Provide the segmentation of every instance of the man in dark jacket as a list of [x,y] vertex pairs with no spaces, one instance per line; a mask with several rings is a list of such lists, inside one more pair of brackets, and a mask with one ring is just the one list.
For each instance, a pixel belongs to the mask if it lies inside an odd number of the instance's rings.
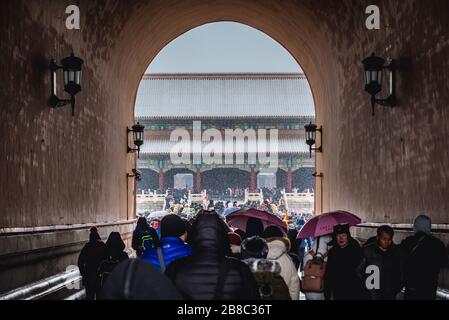
[[[160,245],[145,251],[142,257],[142,259],[153,265],[163,272],[172,262],[183,257],[190,255],[192,252],[191,246],[185,243],[187,235],[185,222],[178,216],[174,214],[171,214],[164,217],[161,222],[161,236]],[[163,266],[160,265],[162,261]]]
[[351,237],[348,224],[334,226],[334,240],[335,244],[329,252],[326,269],[324,277],[324,295],[326,300],[356,300],[363,299],[363,282],[361,268],[363,253],[357,241]]
[[[367,244],[363,247],[364,257],[362,272],[364,270],[366,279],[365,284],[365,288],[367,291],[367,296],[372,300],[395,300],[397,295],[402,290],[402,283],[400,253],[399,248],[393,243],[394,231],[391,227],[385,225],[378,228],[377,233],[377,240]],[[373,267],[376,267],[378,271],[374,270],[369,270]],[[370,277],[373,277],[372,282]]]
[[201,213],[197,217],[192,227],[192,232],[189,238],[193,248],[193,254],[173,262],[166,270],[166,274],[173,282],[185,299],[192,300],[238,300],[247,299],[254,300],[259,298],[257,283],[253,277],[251,272],[247,265],[237,259],[226,257],[230,250],[229,240],[224,226],[217,214],[207,214]]
[[99,289],[97,273],[98,268],[104,256],[104,250],[105,246],[100,237],[98,231],[96,227],[92,227],[90,230],[89,241],[82,249],[78,259],[78,266],[83,279],[83,284],[86,290],[86,296],[87,300],[94,300],[99,293]]
[[414,226],[415,235],[406,238],[401,244],[401,249],[403,256],[404,270],[405,300],[435,300],[440,269],[447,266],[447,257],[444,245],[440,240],[431,235],[431,221],[429,217],[424,215],[420,215],[415,219]]

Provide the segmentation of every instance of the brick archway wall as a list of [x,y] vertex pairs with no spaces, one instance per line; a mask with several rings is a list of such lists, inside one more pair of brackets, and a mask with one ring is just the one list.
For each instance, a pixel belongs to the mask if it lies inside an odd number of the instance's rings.
[[[365,221],[375,222],[410,223],[417,213],[427,211],[436,223],[448,223],[449,165],[448,112],[449,44],[448,1],[436,0],[430,5],[418,0],[379,2],[384,20],[390,24],[391,34],[386,37],[384,31],[368,31],[365,27],[365,8],[371,1],[347,0],[340,1],[282,0],[218,0],[110,1],[80,0],[82,31],[65,30],[64,16],[66,1],[11,0],[4,4],[0,13],[0,64],[4,67],[0,75],[3,106],[0,111],[0,175],[2,182],[0,193],[0,226],[6,228],[112,221],[126,219],[128,196],[126,175],[134,166],[135,159],[126,153],[126,129],[133,121],[133,108],[138,84],[147,66],[163,47],[178,36],[199,25],[219,21],[237,21],[261,30],[282,44],[299,62],[307,75],[315,100],[317,122],[324,127],[324,153],[317,156],[317,171],[323,172],[323,210],[344,209],[360,214]],[[382,55],[392,54],[399,62],[398,87],[399,107],[393,110],[379,108],[375,118],[370,116],[369,97],[363,92],[361,60],[375,50]],[[77,98],[76,116],[72,119],[69,109],[52,110],[46,106],[49,90],[48,59],[66,57],[72,50],[85,60],[83,90]],[[389,52],[385,53],[386,43],[391,45]]]

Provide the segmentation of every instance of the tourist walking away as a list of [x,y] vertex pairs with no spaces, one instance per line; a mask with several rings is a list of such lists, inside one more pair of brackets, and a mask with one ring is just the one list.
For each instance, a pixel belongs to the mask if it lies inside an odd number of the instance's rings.
[[182,300],[182,297],[170,280],[155,267],[140,259],[127,259],[119,264],[112,272],[102,289],[100,300]]
[[372,300],[396,300],[397,296],[402,290],[402,284],[401,261],[399,247],[393,243],[394,231],[391,227],[385,225],[377,228],[377,240],[371,242],[363,247],[364,258],[363,259],[362,270],[365,275],[365,289],[367,292],[367,297]]
[[292,300],[299,300],[300,282],[297,270],[291,258],[288,253],[290,249],[290,242],[281,229],[276,226],[270,226],[265,229],[263,233],[263,237],[267,242],[269,250],[267,257],[268,259],[275,260],[281,265],[281,275],[287,285],[289,289],[290,295]]
[[105,244],[101,240],[101,238],[96,227],[92,227],[90,230],[89,241],[82,249],[78,259],[78,265],[82,278],[82,282],[85,288],[86,292],[86,300],[95,300],[99,293],[99,286],[97,274],[97,271],[104,256],[104,252]]
[[104,258],[100,264],[98,271],[98,275],[100,288],[103,287],[109,275],[118,264],[124,260],[129,259],[128,254],[124,251],[126,246],[118,232],[111,232],[105,245],[105,253]]
[[361,268],[363,253],[359,243],[354,239],[351,236],[348,224],[339,224],[334,227],[334,245],[329,251],[324,280],[324,295],[326,300],[359,300],[364,299],[363,281]]
[[281,275],[281,266],[278,261],[267,259],[269,249],[267,243],[263,238],[256,236],[244,240],[241,245],[241,254],[243,261],[249,266],[258,285],[261,299],[268,300],[291,300],[289,289]]
[[143,247],[143,243],[142,240],[143,236],[147,234],[150,227],[145,217],[140,217],[137,221],[136,227],[133,233],[132,242],[132,247],[136,252],[136,256],[139,257],[144,254],[145,248]]
[[401,243],[401,249],[404,267],[404,280],[405,290],[404,299],[409,300],[435,300],[440,270],[445,267],[447,267],[448,259],[443,242],[431,235],[431,219],[425,215],[419,215],[414,222],[414,235],[407,238]]
[[324,300],[324,278],[328,256],[328,252],[331,247],[332,239],[332,235],[324,235],[326,236],[321,236],[314,239],[311,249],[305,253],[303,261],[304,270],[302,272],[302,279],[301,283],[303,291],[307,300]]
[[199,213],[192,227],[192,232],[189,236],[193,251],[191,255],[175,261],[169,265],[166,271],[166,275],[171,279],[185,299],[192,300],[240,300],[244,299],[249,300],[259,299],[258,286],[248,266],[240,260],[226,256],[230,251],[230,244],[226,229],[217,214],[209,214]]
[[169,214],[162,219],[161,224],[161,235],[160,246],[156,246],[148,250],[143,254],[142,259],[150,263],[163,272],[165,272],[166,268],[174,261],[178,259],[189,255],[192,253],[192,249],[190,245],[186,244],[187,236],[187,231],[185,222],[178,216],[174,214]]
[[289,229],[287,234],[290,242],[290,249],[288,253],[292,260],[294,264],[296,269],[299,270],[301,264],[300,257],[300,253],[299,242],[297,239],[297,235],[298,231],[295,229]]

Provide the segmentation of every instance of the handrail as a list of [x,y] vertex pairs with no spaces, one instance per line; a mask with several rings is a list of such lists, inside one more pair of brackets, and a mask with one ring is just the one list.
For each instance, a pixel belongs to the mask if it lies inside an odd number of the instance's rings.
[[15,289],[0,295],[0,300],[35,300],[43,297],[60,290],[81,281],[81,277],[78,267],[72,269],[58,274],[24,286]]
[[31,234],[51,232],[60,231],[67,231],[84,229],[88,229],[94,226],[98,228],[111,226],[124,225],[132,224],[136,222],[136,220],[126,220],[122,221],[113,222],[95,223],[77,224],[65,225],[42,226],[38,227],[28,227],[6,228],[0,228],[0,236],[6,236],[26,234]]

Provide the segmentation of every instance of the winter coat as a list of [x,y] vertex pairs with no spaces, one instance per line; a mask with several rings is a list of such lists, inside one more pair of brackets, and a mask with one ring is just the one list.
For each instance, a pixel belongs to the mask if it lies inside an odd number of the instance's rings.
[[372,300],[395,300],[397,295],[402,290],[402,283],[401,264],[399,248],[393,244],[388,251],[382,251],[379,247],[376,241],[364,246],[363,251],[364,254],[362,271],[365,275],[365,279],[373,273],[367,273],[367,267],[372,266],[377,266],[379,269],[379,274],[380,278],[379,281],[380,289],[369,289],[365,285],[363,289],[367,290],[367,297]]
[[448,259],[444,245],[439,239],[424,233],[420,232],[405,239],[401,244],[401,250],[404,266],[404,283],[406,288],[405,299],[435,300],[436,294],[440,269],[447,266],[447,259]]
[[105,245],[104,255],[103,259],[100,264],[97,271],[99,282],[101,288],[105,283],[110,274],[117,265],[121,262],[128,259],[128,254],[124,251],[126,246],[118,232],[111,232],[111,233]]
[[355,239],[351,238],[350,237],[348,246],[344,248],[340,248],[337,244],[329,250],[328,257],[324,279],[324,295],[326,300],[332,299],[335,300],[358,300],[366,298],[363,294],[364,283],[361,270],[363,254],[361,247]]
[[[192,252],[191,246],[187,245],[184,241],[177,237],[166,237],[161,239],[161,245],[163,260],[164,258],[165,267],[167,267],[174,261],[180,258],[190,255]],[[157,248],[153,248],[153,249],[146,251],[141,258],[161,270],[158,254]]]
[[[332,236],[326,235],[320,237],[319,242],[317,238],[314,240],[310,250],[304,255],[303,262],[303,266],[305,266],[309,260],[313,259],[312,251],[318,254],[318,256],[324,257],[324,260],[326,263],[328,258],[329,244],[332,240]],[[305,292],[306,300],[324,300],[324,292]]]
[[258,285],[260,294],[262,299],[271,300],[291,300],[290,293],[288,287],[283,279],[281,275],[281,267],[279,262],[273,260],[263,259],[259,259],[252,258],[243,260],[241,260],[249,266]]
[[269,249],[267,259],[276,260],[281,266],[281,275],[287,285],[289,289],[290,295],[292,300],[299,300],[299,291],[300,283],[298,274],[295,266],[291,258],[288,253],[290,247],[290,243],[288,238],[282,237],[274,237],[266,239]]
[[78,265],[80,273],[83,278],[83,284],[87,287],[96,287],[98,282],[97,271],[104,257],[105,244],[101,241],[92,239],[82,249],[78,259]]
[[229,240],[225,228],[217,215],[211,214],[199,214],[192,227],[192,231],[189,236],[193,251],[192,255],[177,260],[170,264],[166,271],[166,275],[171,279],[185,299],[192,300],[240,300],[244,299],[251,300],[259,299],[258,286],[248,266],[237,259],[225,257],[231,253]]
[[142,238],[146,233],[146,231],[150,228],[145,217],[140,217],[137,222],[137,224],[132,237],[132,247],[136,252],[136,254],[138,257],[142,255],[144,251],[144,249],[142,245]]

